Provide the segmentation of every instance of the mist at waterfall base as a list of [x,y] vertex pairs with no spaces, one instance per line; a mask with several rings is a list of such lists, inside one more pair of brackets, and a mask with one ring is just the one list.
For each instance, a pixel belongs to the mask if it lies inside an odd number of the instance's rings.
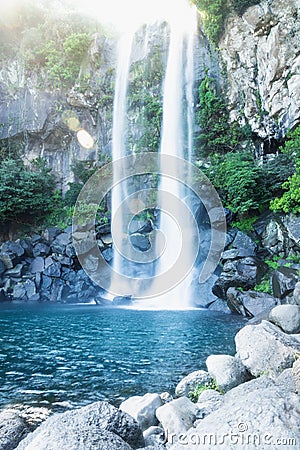
[[107,400],[118,406],[123,399],[136,395],[143,395],[147,392],[159,392],[168,391],[173,394],[175,387],[182,377],[195,370],[205,369],[205,361],[210,353],[234,354],[234,335],[244,324],[243,319],[235,316],[225,315],[203,310],[183,311],[140,311],[123,309],[99,308],[94,306],[30,304],[23,305],[0,304],[0,406],[19,404],[48,407],[54,410],[77,406],[100,400]]
[[[174,7],[162,8],[163,14],[154,26],[152,21],[142,28],[136,25],[121,35],[117,52],[117,59],[113,116],[112,162],[135,153],[135,143],[129,139],[130,127],[137,126],[129,122],[130,107],[129,84],[132,76],[131,71],[137,56],[151,65],[153,45],[151,35],[155,29],[162,40],[160,59],[164,61],[164,73],[161,88],[161,97],[162,116],[160,136],[159,155],[168,155],[191,162],[193,149],[195,95],[194,76],[194,53],[196,41],[197,25],[196,9],[186,0],[180,0],[177,5],[175,14]],[[193,209],[194,195],[188,188],[190,179],[181,180],[180,177],[171,179],[164,175],[165,169],[162,163],[159,180],[156,188],[159,204],[159,220],[156,226],[164,237],[164,248],[162,253],[157,241],[152,240],[151,245],[158,248],[156,260],[149,261],[148,266],[143,259],[142,264],[135,264],[135,260],[126,255],[127,243],[122,244],[122,235],[130,232],[125,230],[125,200],[134,193],[130,181],[126,179],[126,168],[119,167],[114,172],[114,187],[111,193],[111,209],[114,249],[112,266],[116,276],[112,276],[110,291],[112,295],[120,290],[120,274],[128,278],[122,287],[123,293],[134,298],[136,308],[173,309],[185,309],[193,306],[193,292],[194,280],[200,275],[195,266],[195,247],[198,241],[194,238],[199,232],[193,218],[186,221],[184,229],[180,228],[180,217],[189,215],[179,205],[170,212],[170,196],[173,195],[196,215],[196,209]],[[165,288],[160,275],[169,273],[179,259],[185,276],[178,278],[176,273],[171,287]],[[136,195],[136,201],[142,204],[140,190]],[[202,254],[199,248],[198,255]],[[200,201],[198,198],[198,210]]]

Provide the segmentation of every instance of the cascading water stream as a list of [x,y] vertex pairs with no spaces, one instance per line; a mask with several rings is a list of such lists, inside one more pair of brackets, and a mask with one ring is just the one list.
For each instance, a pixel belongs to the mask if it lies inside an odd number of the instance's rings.
[[[175,16],[170,9],[170,15],[164,18],[168,23],[170,32],[168,38],[168,53],[163,86],[163,114],[161,132],[160,154],[167,155],[191,161],[193,145],[193,121],[194,117],[193,108],[194,64],[193,60],[194,42],[197,25],[196,10],[185,0],[178,0],[181,8],[181,14]],[[179,256],[182,243],[182,231],[178,225],[176,216],[181,213],[179,209],[172,217],[167,212],[169,206],[164,198],[164,192],[171,194],[177,199],[189,198],[188,188],[183,184],[189,180],[180,180],[180,170],[177,177],[177,170],[175,162],[173,170],[175,177],[171,178],[161,175],[159,185],[160,207],[161,211],[159,227],[165,238],[166,243],[165,250],[156,264],[156,274],[164,273],[172,267]],[[119,44],[115,91],[113,121],[113,161],[128,155],[128,146],[126,140],[127,114],[127,95],[130,73],[131,56],[133,52],[134,33],[127,33],[122,36]],[[180,283],[173,289],[155,299],[138,302],[147,307],[167,309],[183,309],[190,306],[189,285],[192,279],[188,276],[183,280],[173,280]],[[117,183],[123,176],[122,168],[114,171],[114,182],[115,186],[112,190],[112,221],[116,212],[128,194],[128,182]],[[116,248],[114,249],[113,268],[118,273],[124,272],[124,259]],[[113,223],[114,233],[120,233],[118,241],[121,242],[124,231],[124,223]],[[128,294],[132,294],[138,298],[142,293],[130,291],[130,280],[128,286]],[[192,263],[187,256],[181,264],[191,267]],[[145,37],[145,49],[151,44],[147,31]],[[159,173],[166,173],[162,162]],[[113,292],[114,280],[112,276],[111,286]]]

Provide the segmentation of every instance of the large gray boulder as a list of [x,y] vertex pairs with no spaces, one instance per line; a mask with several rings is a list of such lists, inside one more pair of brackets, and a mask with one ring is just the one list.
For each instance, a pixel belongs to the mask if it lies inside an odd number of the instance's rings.
[[232,287],[227,290],[227,302],[228,306],[233,313],[238,314],[251,318],[262,314],[269,311],[277,305],[279,300],[271,295],[251,290],[244,292]]
[[224,399],[224,395],[212,389],[207,389],[200,394],[197,403],[198,410],[197,417],[201,419],[210,414],[222,406]]
[[234,240],[232,244],[232,248],[237,250],[237,257],[242,258],[242,257],[255,256],[255,253],[257,248],[257,244],[247,235],[240,231],[238,231]]
[[298,272],[297,270],[287,267],[281,267],[275,271],[272,277],[272,287],[274,296],[278,298],[283,299],[293,292],[299,279]]
[[294,363],[292,369],[292,373],[293,379],[295,386],[295,390],[299,395],[300,393],[300,359],[297,359]]
[[181,396],[189,397],[189,394],[196,389],[198,385],[208,385],[213,380],[210,374],[207,372],[203,370],[198,370],[200,371],[195,371],[191,373],[181,380],[177,386],[176,387],[175,392],[176,396],[180,397]]
[[298,305],[300,305],[300,282],[298,282],[295,286],[293,294],[294,302]]
[[15,449],[21,440],[25,437],[29,430],[24,421],[19,414],[13,411],[8,410],[4,410],[0,412],[0,450],[11,450]]
[[278,327],[271,323],[263,320],[259,325],[247,325],[238,332],[235,339],[237,355],[241,360],[243,364],[253,376],[258,376],[262,374],[267,374],[273,377],[278,376],[283,370],[292,366],[300,350],[300,342],[295,337],[288,335],[281,331]]
[[209,374],[215,379],[218,386],[222,391],[226,392],[239,384],[243,383],[249,379],[249,375],[245,367],[238,358],[228,355],[211,355],[207,358],[206,363]]
[[129,398],[120,404],[120,410],[125,412],[135,419],[139,424],[143,432],[147,429],[152,426],[157,425],[157,419],[155,413],[157,409],[162,405],[162,400],[158,394],[152,394],[148,393],[143,396],[134,396]]
[[164,405],[157,409],[156,415],[164,430],[166,435],[167,440],[170,442],[180,433],[184,433],[188,431],[193,425],[197,417],[198,410],[197,406],[193,403],[186,397],[181,397],[177,399]]
[[256,257],[248,257],[232,261],[229,260],[225,262],[222,273],[214,285],[212,289],[213,294],[222,299],[227,299],[227,290],[231,287],[240,287],[246,290],[253,289],[255,285],[259,283],[266,272],[267,268],[266,264],[263,261]]
[[269,320],[273,323],[281,328],[285,333],[292,334],[300,333],[300,306],[296,305],[291,305],[279,305],[272,309],[269,315]]
[[109,450],[126,450],[135,449],[144,445],[144,441],[141,429],[136,421],[130,416],[111,405],[106,402],[98,402],[76,410],[68,411],[62,414],[56,414],[49,418],[38,428],[20,443],[16,450]]
[[[176,436],[180,439],[175,445],[169,446],[171,450],[199,449],[204,450],[221,449],[232,450],[263,450],[272,449],[279,450],[283,448],[283,441],[285,450],[296,450],[300,437],[299,424],[300,420],[299,397],[294,393],[283,391],[270,380],[264,378],[245,383],[229,391],[224,397],[224,403],[220,408],[203,419],[198,421],[195,428],[189,430],[184,437]],[[175,436],[173,442],[177,441]]]

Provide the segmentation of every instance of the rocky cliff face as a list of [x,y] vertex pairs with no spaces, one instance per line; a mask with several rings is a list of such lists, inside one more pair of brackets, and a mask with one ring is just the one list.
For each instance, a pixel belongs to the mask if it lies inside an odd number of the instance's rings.
[[272,143],[285,135],[286,131],[300,122],[300,51],[299,47],[300,37],[299,19],[300,15],[300,0],[265,0],[259,4],[248,9],[241,18],[232,14],[228,19],[224,35],[220,43],[221,55],[226,69],[228,80],[228,95],[232,120],[244,118],[249,122],[253,131],[263,143],[262,148],[264,154],[272,149]]

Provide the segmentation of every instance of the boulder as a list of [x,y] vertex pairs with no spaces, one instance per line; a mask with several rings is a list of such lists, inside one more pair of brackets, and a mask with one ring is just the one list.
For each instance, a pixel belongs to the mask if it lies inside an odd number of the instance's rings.
[[162,405],[162,401],[158,394],[152,394],[148,393],[143,396],[133,396],[122,402],[120,406],[120,410],[126,412],[138,422],[143,432],[150,427],[157,425],[157,419],[155,415],[156,410]]
[[18,264],[13,268],[6,271],[5,274],[7,277],[16,278],[20,278],[22,275],[24,271],[24,268],[25,264],[23,263],[19,263],[21,264]]
[[0,450],[14,450],[22,439],[24,438],[29,431],[23,419],[16,412],[8,410],[4,410],[0,412]]
[[294,289],[293,294],[293,296],[295,304],[300,305],[300,282],[297,282]]
[[181,397],[182,396],[189,397],[189,394],[196,389],[198,385],[207,385],[213,381],[211,375],[205,371],[203,370],[198,370],[200,371],[195,371],[191,373],[181,380],[178,385],[177,385],[175,390],[176,396]]
[[113,299],[113,305],[118,306],[128,306],[132,305],[132,296],[128,295],[130,296],[118,296]]
[[9,255],[13,261],[14,262],[16,262],[19,258],[23,256],[25,252],[24,249],[19,243],[11,241],[7,241],[5,242],[4,242],[1,248],[1,253],[5,253]]
[[14,266],[14,262],[12,257],[7,253],[1,251],[0,254],[0,261],[2,261],[5,266],[6,269],[12,269]]
[[44,275],[45,275],[52,278],[59,278],[61,274],[61,264],[58,262],[54,262],[48,266],[44,271]]
[[274,377],[278,376],[284,369],[292,367],[294,361],[300,350],[300,342],[295,338],[282,332],[278,327],[271,323],[263,320],[259,325],[247,325],[238,332],[235,339],[237,354],[243,364],[253,376],[257,376],[264,374]]
[[236,260],[229,260],[225,262],[222,273],[214,285],[212,289],[213,294],[222,299],[227,300],[227,290],[231,287],[240,287],[246,290],[253,289],[254,286],[260,282],[267,270],[266,264],[258,258],[254,257],[249,257]]
[[57,236],[63,232],[60,228],[56,227],[49,227],[45,229],[43,233],[43,237],[47,242],[51,244],[55,239]]
[[0,262],[0,277],[3,275],[6,270],[6,267],[3,261],[1,259]]
[[208,450],[223,448],[227,450],[247,450],[275,448],[279,450],[283,446],[271,445],[275,442],[285,442],[284,449],[289,450],[295,450],[300,438],[299,426],[300,420],[299,397],[294,393],[282,391],[280,387],[264,380],[253,380],[234,388],[225,395],[223,405],[202,420],[197,421],[196,427],[191,429],[183,436],[175,436],[172,442],[179,438],[177,443],[169,448],[173,450],[195,449]]
[[24,249],[25,255],[25,256],[30,257],[34,256],[33,255],[33,247],[32,243],[30,239],[22,239],[18,240],[19,245]]
[[257,248],[257,244],[247,235],[243,233],[240,231],[238,231],[234,240],[232,244],[232,248],[237,250],[237,257],[241,258],[248,257],[254,257]]
[[186,397],[181,397],[163,405],[157,409],[156,414],[157,418],[162,425],[167,437],[168,441],[169,442],[180,433],[184,433],[188,431],[193,425],[197,417],[198,410],[197,406],[193,403]]
[[72,236],[69,234],[65,232],[64,232],[60,234],[59,234],[52,243],[51,246],[53,253],[64,254],[66,250],[67,245],[71,244],[72,240]]
[[39,257],[44,257],[48,256],[50,251],[50,247],[47,245],[43,243],[37,243],[33,248],[32,252],[34,258]]
[[278,304],[278,300],[271,295],[251,290],[243,292],[235,288],[229,288],[227,291],[227,302],[228,306],[233,313],[238,314],[251,318],[262,314],[269,311]]
[[151,244],[147,236],[143,235],[144,234],[135,233],[130,236],[130,241],[133,247],[138,250],[142,252],[144,252],[150,249],[151,248]]
[[245,367],[238,358],[228,355],[211,355],[207,358],[206,363],[210,376],[215,379],[218,386],[221,390],[226,392],[249,379],[249,375]]
[[143,434],[146,448],[150,446],[155,447],[159,446],[163,443],[165,439],[165,435],[164,430],[160,427],[156,426],[152,426],[145,430]]
[[209,304],[208,308],[209,310],[226,314],[231,314],[231,311],[227,304],[225,300],[220,299],[216,299],[216,300]]
[[35,297],[37,292],[36,291],[36,286],[34,281],[29,279],[25,281],[24,284],[25,289],[28,300],[34,301],[37,300],[37,297]]
[[164,392],[160,394],[160,399],[161,397],[162,404],[168,403],[174,399],[172,395],[168,392]]
[[300,305],[279,305],[272,309],[269,315],[269,320],[273,323],[281,328],[285,333],[292,334],[300,333]]
[[293,292],[299,279],[297,270],[291,268],[285,267],[281,267],[275,271],[272,277],[272,287],[274,296],[280,299],[284,298]]
[[19,282],[14,286],[12,296],[12,300],[27,300],[27,298],[25,286],[23,282]]
[[200,394],[197,403],[198,411],[197,418],[202,419],[216,410],[222,406],[224,399],[222,394],[216,391],[211,389],[207,389]]
[[281,388],[283,390],[289,392],[297,392],[294,378],[293,377],[293,371],[290,367],[289,369],[285,369],[275,380],[275,384]]
[[33,273],[40,273],[44,271],[44,258],[42,258],[41,256],[34,258],[30,266],[30,272]]
[[299,394],[300,394],[300,359],[298,358],[294,363],[292,369],[292,374],[295,387],[295,391]]
[[63,413],[64,414],[57,413],[50,417],[39,427],[24,440],[20,444],[16,450],[103,450],[136,449],[144,446],[144,441],[142,433],[136,421],[127,414],[119,410],[106,402],[97,402],[85,407]]

